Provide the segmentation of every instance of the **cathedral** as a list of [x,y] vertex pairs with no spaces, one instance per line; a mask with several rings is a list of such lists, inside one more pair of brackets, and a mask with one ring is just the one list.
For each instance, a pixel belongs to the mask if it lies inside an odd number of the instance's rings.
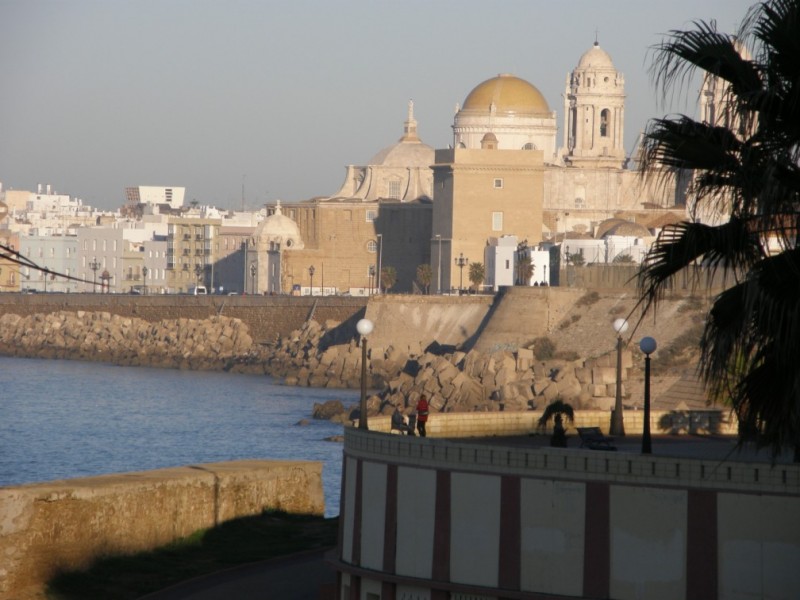
[[[585,247],[608,219],[637,222],[646,233],[649,223],[676,221],[686,212],[682,185],[650,186],[635,168],[635,156],[626,155],[624,144],[625,80],[606,51],[596,41],[580,58],[565,82],[562,139],[558,144],[557,117],[542,92],[532,84],[511,74],[501,74],[476,85],[455,112],[451,148],[436,150],[421,142],[411,101],[400,140],[377,153],[366,165],[348,165],[344,182],[336,194],[289,205],[268,207],[268,213],[281,216],[281,230],[288,229],[282,219],[291,219],[298,229],[284,239],[262,231],[250,247],[259,249],[255,293],[340,294],[366,295],[388,289],[403,292],[420,291],[416,276],[419,265],[430,265],[433,292],[465,287],[463,263],[494,264],[487,253],[502,240],[515,239],[526,246],[562,246],[574,238],[573,247]],[[377,275],[383,270],[393,272],[382,282]]]

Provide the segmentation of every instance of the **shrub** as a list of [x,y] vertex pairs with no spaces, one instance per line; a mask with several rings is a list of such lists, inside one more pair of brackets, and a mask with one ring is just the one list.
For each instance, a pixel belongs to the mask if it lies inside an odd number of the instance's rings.
[[547,337],[541,337],[533,340],[533,351],[534,355],[537,360],[548,360],[554,357],[556,350],[556,346],[554,342]]
[[576,306],[581,307],[587,307],[592,305],[599,301],[600,297],[598,291],[592,291],[587,293],[583,296],[576,302]]

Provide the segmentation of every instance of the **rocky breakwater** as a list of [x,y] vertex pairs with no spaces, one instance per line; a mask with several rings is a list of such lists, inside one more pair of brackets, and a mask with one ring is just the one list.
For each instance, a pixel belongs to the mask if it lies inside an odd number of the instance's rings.
[[217,316],[202,320],[179,319],[150,322],[136,318],[123,317],[106,312],[89,312],[80,311],[37,314],[25,317],[8,313],[0,317],[0,353],[12,356],[44,358],[63,358],[106,362],[121,365],[152,366],[201,370],[221,370],[234,364],[253,362],[253,341],[246,326],[240,320]]
[[[533,349],[519,348],[514,351],[505,350],[487,354],[476,351],[439,354],[427,352],[417,357],[410,357],[398,375],[388,381],[386,390],[370,404],[373,411],[385,413],[396,405],[406,412],[412,411],[421,393],[428,395],[432,410],[447,412],[482,411],[521,411],[542,408],[557,398],[571,403],[575,408],[609,410],[614,404],[616,388],[616,357],[614,353],[591,359],[564,360],[556,359],[539,361],[535,358]],[[626,350],[623,354],[623,393],[628,370],[631,366],[631,354]]]
[[[613,406],[616,388],[616,356],[614,352],[593,358],[537,360],[535,347],[495,351],[491,353],[454,351],[434,343],[424,350],[417,344],[385,348],[369,347],[367,370],[369,388],[382,391],[370,396],[367,403],[369,414],[388,414],[397,406],[407,413],[411,412],[421,394],[429,395],[433,410],[445,412],[520,410],[540,409],[557,397],[569,402],[576,408],[609,410]],[[334,388],[341,387],[359,388],[362,351],[352,331],[343,331],[337,322],[318,323],[310,321],[288,336],[281,338],[267,350],[269,356],[265,366],[267,372],[291,385]],[[623,351],[623,394],[632,360],[630,350]],[[319,407],[319,417],[330,418],[330,407]]]

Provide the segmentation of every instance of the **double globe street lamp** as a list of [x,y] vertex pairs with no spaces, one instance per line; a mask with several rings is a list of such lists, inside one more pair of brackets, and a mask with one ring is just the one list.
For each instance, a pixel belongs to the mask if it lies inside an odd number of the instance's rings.
[[460,253],[458,257],[455,258],[455,264],[459,267],[460,271],[459,295],[461,295],[463,287],[463,268],[468,265],[469,259],[462,254],[464,253]]

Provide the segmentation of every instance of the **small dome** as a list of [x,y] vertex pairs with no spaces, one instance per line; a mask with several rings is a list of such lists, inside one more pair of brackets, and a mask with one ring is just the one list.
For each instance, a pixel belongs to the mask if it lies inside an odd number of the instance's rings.
[[593,46],[582,55],[577,66],[578,69],[604,68],[615,69],[610,55],[606,51],[601,48],[596,41]]
[[640,224],[632,222],[627,221],[616,224],[605,232],[602,237],[609,236],[634,237],[641,238],[652,237],[651,233],[647,228]]
[[489,111],[493,109],[499,113],[549,113],[550,109],[543,95],[535,86],[524,80],[509,74],[501,74],[496,77],[486,80],[473,89],[464,101],[462,110],[474,110]]
[[288,242],[287,246],[296,245],[300,240],[300,232],[297,223],[289,217],[283,215],[281,210],[280,201],[278,201],[275,212],[259,224],[254,233],[254,237],[257,241],[266,242],[272,241],[281,243]]
[[401,141],[385,148],[376,154],[368,163],[371,166],[404,167],[408,167],[417,166],[426,168],[435,162],[435,151],[432,147],[420,142],[407,142]]

